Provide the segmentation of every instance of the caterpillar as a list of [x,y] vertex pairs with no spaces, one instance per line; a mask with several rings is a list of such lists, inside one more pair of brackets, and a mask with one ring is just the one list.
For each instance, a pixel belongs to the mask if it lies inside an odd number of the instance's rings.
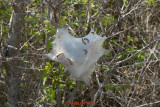
[[71,63],[69,64],[73,65],[73,63],[69,58],[65,58]]
[[86,53],[84,54],[86,54],[89,52],[85,49],[82,50]]
[[89,44],[89,39],[85,38],[83,39],[82,37],[82,44],[83,42],[86,46],[86,42],[83,40],[86,40]]
[[58,57],[64,54],[65,53],[61,53],[56,56]]
[[90,32],[93,34],[94,34],[94,32]]

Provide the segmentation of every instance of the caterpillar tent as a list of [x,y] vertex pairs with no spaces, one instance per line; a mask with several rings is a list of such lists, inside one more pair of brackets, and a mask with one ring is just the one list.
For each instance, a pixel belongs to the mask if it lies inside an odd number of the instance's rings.
[[45,57],[50,58],[48,59],[54,60],[62,64],[69,72],[71,77],[79,81],[82,81],[88,84],[90,83],[90,79],[91,75],[95,68],[95,64],[100,57],[105,54],[105,49],[102,48],[102,45],[106,37],[102,37],[98,36],[92,29],[90,32],[86,37],[78,38],[76,38],[70,35],[68,31],[68,28],[64,27],[65,28],[58,29],[56,34],[55,39],[52,44],[53,46],[51,51],[49,54],[45,54]]

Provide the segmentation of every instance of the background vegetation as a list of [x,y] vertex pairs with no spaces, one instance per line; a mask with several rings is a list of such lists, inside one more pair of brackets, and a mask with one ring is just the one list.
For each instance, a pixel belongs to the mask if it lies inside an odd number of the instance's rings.
[[[160,1],[158,0],[0,0],[0,51],[1,49],[0,58],[0,106],[3,107],[7,106],[14,107],[55,107],[71,106],[71,104],[66,104],[66,102],[94,102],[94,105],[89,106],[102,107],[131,107],[135,106],[139,107],[148,106],[158,107],[160,104],[160,87],[159,82],[160,59]],[[70,31],[73,36],[80,37],[86,36],[92,27],[99,35],[108,37],[103,46],[111,52],[105,54],[98,62],[96,65],[96,69],[92,76],[90,87],[86,87],[85,84],[73,81],[68,78],[69,74],[63,72],[64,68],[62,65],[54,61],[48,61],[42,58],[42,54],[48,53],[51,48],[51,43],[54,39],[57,28],[66,26],[70,26]],[[84,107],[88,105],[80,105]]]

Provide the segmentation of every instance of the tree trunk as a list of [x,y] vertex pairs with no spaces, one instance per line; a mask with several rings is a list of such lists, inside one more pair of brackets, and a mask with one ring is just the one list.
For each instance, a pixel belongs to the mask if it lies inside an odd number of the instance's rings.
[[[5,57],[12,57],[18,55],[19,50],[20,46],[21,38],[21,34],[23,26],[24,20],[25,11],[24,4],[24,0],[16,0],[14,4],[13,3],[13,8],[12,15],[10,19],[9,28],[8,39],[7,43],[8,49]],[[19,99],[20,98],[19,87],[21,81],[20,81],[22,73],[22,72],[20,68],[17,67],[23,64],[19,61],[21,60],[15,59],[17,60],[12,60],[5,63],[4,64],[5,70],[6,68],[6,73],[5,80],[7,87],[7,92],[8,102],[10,106],[11,107],[18,107]]]

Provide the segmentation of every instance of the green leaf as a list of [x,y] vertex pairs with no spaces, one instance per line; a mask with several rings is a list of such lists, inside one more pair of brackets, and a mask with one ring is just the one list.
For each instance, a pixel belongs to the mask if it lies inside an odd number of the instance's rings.
[[35,0],[35,3],[40,4],[40,0]]
[[139,52],[138,56],[138,60],[140,60],[144,59],[144,57],[141,52],[140,54]]
[[48,24],[51,23],[47,20],[44,20],[43,22],[44,24]]
[[108,90],[112,91],[113,92],[115,88],[116,87],[110,86],[106,86],[105,89]]
[[48,77],[44,77],[43,80],[43,85],[45,85],[47,78]]
[[86,16],[86,13],[82,13],[78,16],[81,17]]
[[124,55],[120,55],[116,57],[119,59],[123,57],[123,56]]
[[28,47],[28,43],[26,42],[25,41],[24,46]]
[[49,31],[50,29],[50,27],[49,26],[45,26],[44,29],[44,30]]
[[50,90],[51,98],[54,99],[55,97],[55,92],[51,87]]
[[116,43],[118,41],[114,40],[110,40],[110,43]]
[[131,40],[131,37],[129,36],[127,36],[127,44],[129,44]]
[[49,33],[53,34],[55,30],[55,28],[52,24],[51,27],[51,32]]
[[87,0],[82,0],[79,2],[83,3],[87,3]]
[[102,45],[103,47],[104,49],[107,43],[107,41],[104,41]]
[[137,46],[133,46],[132,49],[137,49]]
[[47,89],[45,87],[43,90],[44,95],[45,94],[47,94]]
[[130,49],[132,48],[128,48],[124,50],[129,51],[132,50]]
[[46,49],[47,51],[50,50],[51,46],[52,48],[52,43],[54,39],[50,39],[47,44]]
[[67,85],[64,84],[60,84],[60,87],[63,88]]
[[106,52],[104,56],[107,57],[111,56],[112,55],[108,52]]
[[6,74],[6,69],[2,69],[2,74]]
[[80,82],[80,87],[83,88],[83,84],[84,83]]
[[157,4],[155,0],[146,0],[147,7],[148,6],[152,6],[153,4],[154,7],[158,5]]
[[128,5],[128,0],[123,0],[123,4],[125,1],[125,7],[129,6]]
[[106,66],[102,66],[102,69],[106,72],[110,71],[108,70],[110,69]]
[[119,92],[120,91],[124,89],[124,86],[123,85],[119,85],[118,88]]
[[88,24],[84,24],[83,27],[83,28],[87,29]]
[[65,17],[61,17],[60,20],[60,25],[65,26],[66,22],[66,17],[64,16]]
[[92,2],[91,5],[92,8],[95,7],[95,6]]

